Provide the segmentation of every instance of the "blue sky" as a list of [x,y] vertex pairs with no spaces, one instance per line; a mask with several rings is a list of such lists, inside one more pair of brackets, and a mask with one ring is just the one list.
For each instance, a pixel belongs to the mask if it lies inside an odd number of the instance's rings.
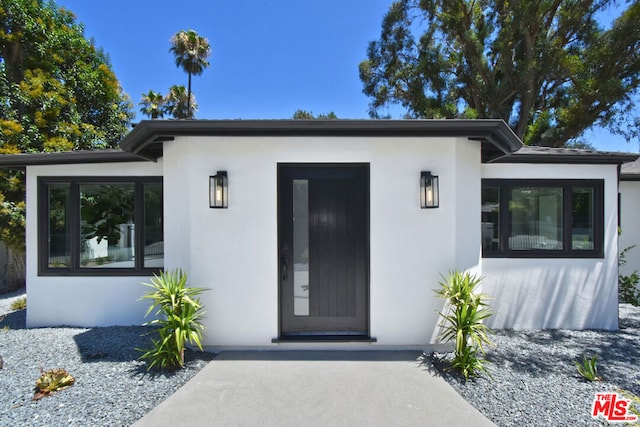
[[[72,11],[85,27],[85,36],[93,38],[96,45],[109,54],[115,74],[134,103],[138,120],[145,118],[139,111],[138,103],[142,94],[152,90],[165,93],[172,84],[187,84],[187,75],[175,66],[173,55],[169,51],[171,36],[181,29],[192,29],[210,40],[213,50],[210,67],[201,75],[193,78],[192,87],[200,107],[195,118],[232,119],[290,118],[298,108],[318,114],[333,111],[340,118],[366,118],[369,100],[362,92],[362,84],[358,76],[358,64],[365,59],[368,42],[379,37],[382,19],[393,0],[185,0],[181,2],[161,0],[112,0],[106,1],[70,0],[56,0],[57,4]],[[638,152],[638,143],[628,143],[620,138],[599,130],[585,134],[585,138],[598,149]]]

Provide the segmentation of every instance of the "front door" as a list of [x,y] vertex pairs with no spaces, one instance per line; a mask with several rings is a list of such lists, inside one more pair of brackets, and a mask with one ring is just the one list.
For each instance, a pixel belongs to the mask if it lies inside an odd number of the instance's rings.
[[368,295],[369,247],[368,243],[369,165],[281,165],[278,169],[280,310],[281,336],[312,335],[368,335]]

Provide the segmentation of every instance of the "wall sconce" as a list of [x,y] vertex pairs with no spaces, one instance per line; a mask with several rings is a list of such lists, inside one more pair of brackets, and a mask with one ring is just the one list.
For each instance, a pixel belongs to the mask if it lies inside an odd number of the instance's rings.
[[217,171],[215,176],[209,176],[209,190],[210,208],[228,208],[228,180],[226,171]]
[[420,175],[420,202],[421,208],[439,208],[439,193],[438,176],[432,175],[430,171],[422,171]]

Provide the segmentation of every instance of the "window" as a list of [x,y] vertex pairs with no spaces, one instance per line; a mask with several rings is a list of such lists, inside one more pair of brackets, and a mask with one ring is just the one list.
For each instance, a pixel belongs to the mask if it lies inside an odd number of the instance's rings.
[[163,232],[162,177],[126,177],[92,178],[80,177],[69,178],[55,177],[48,178],[40,177],[39,182],[39,273],[45,275],[97,275],[112,274],[131,275],[142,274],[146,275],[163,268]]
[[483,256],[488,257],[603,257],[604,182],[600,180],[482,180],[482,242]]

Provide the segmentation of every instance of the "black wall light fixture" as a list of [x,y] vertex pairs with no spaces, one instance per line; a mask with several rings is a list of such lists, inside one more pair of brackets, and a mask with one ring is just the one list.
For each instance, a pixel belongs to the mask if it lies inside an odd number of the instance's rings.
[[217,171],[215,176],[209,176],[209,190],[210,208],[228,208],[228,180],[226,171]]
[[438,176],[432,175],[430,171],[422,171],[420,175],[420,204],[422,209],[433,208],[439,208],[439,191]]

